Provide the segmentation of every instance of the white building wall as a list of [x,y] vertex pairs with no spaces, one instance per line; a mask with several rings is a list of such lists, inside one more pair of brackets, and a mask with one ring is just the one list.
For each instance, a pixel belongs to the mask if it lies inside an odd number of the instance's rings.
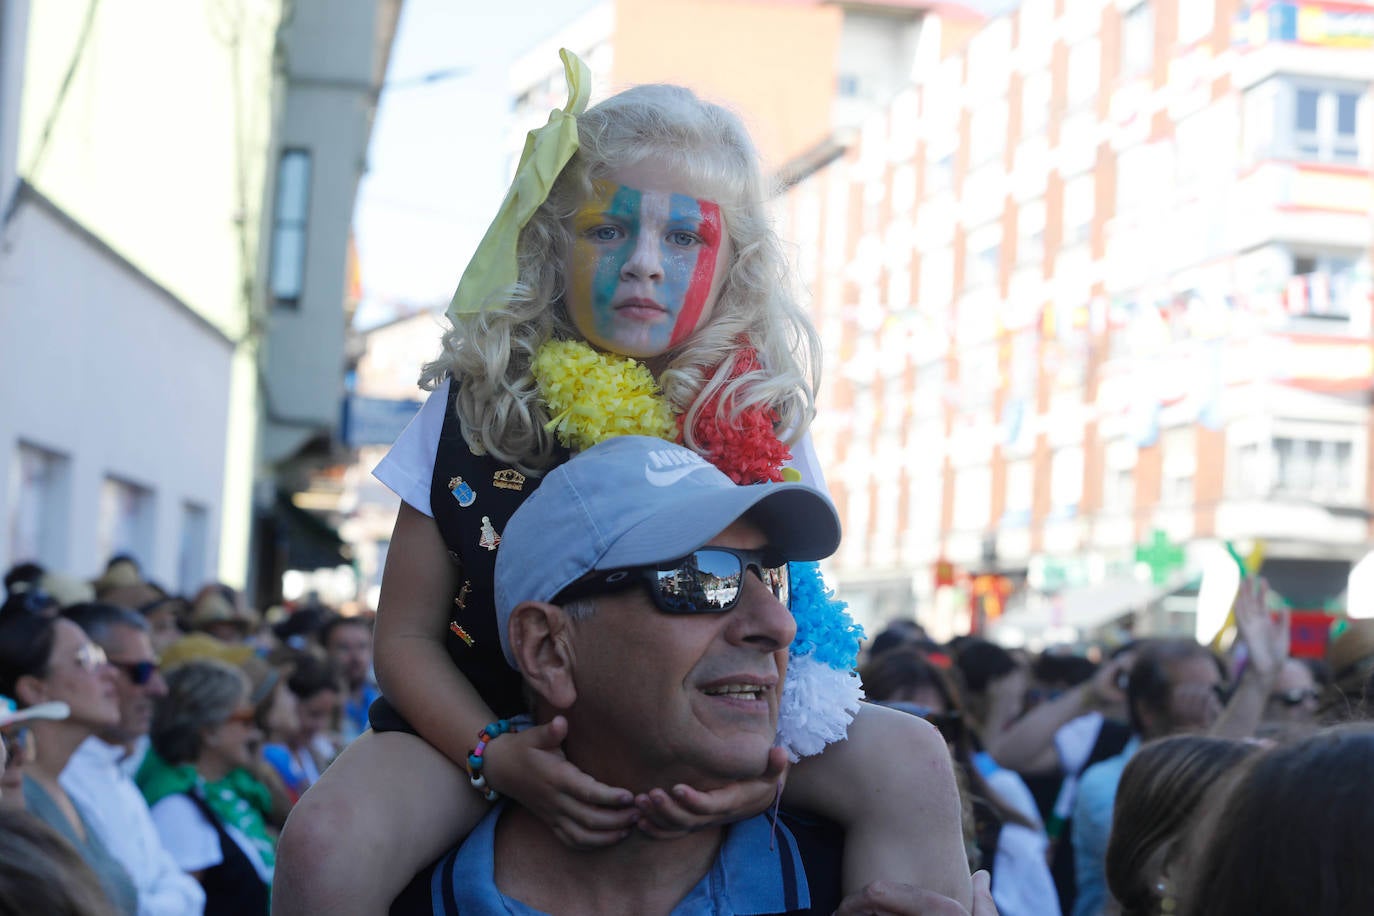
[[17,160],[19,117],[28,17],[28,0],[0,0],[0,209],[7,206],[15,189],[15,177],[18,169]]
[[[270,465],[290,457],[308,438],[336,425],[343,391],[344,307],[348,242],[357,185],[367,157],[372,108],[377,90],[374,53],[383,3],[340,5],[311,2],[297,4],[286,36],[287,88],[277,143],[278,150],[306,150],[310,155],[307,233],[300,300],[293,307],[274,304],[269,288],[270,333],[266,348],[265,371],[269,389],[268,413],[264,427],[264,460]],[[269,269],[273,252],[267,254]]]
[[6,565],[29,558],[14,555],[11,543],[16,453],[22,441],[68,457],[65,505],[53,510],[50,566],[77,576],[94,576],[108,558],[99,554],[101,491],[106,477],[113,476],[151,490],[150,555],[138,557],[150,578],[177,589],[185,507],[188,502],[206,510],[200,561],[189,564],[212,578],[218,549],[228,424],[231,341],[46,203],[25,192],[0,253],[0,439],[0,558]]

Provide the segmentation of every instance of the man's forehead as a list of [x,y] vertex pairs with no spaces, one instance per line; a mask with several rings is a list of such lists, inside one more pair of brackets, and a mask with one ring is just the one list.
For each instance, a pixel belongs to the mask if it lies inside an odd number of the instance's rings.
[[715,546],[734,547],[744,549],[759,549],[769,545],[769,539],[761,528],[746,515],[733,522],[713,538],[707,542],[707,546]]

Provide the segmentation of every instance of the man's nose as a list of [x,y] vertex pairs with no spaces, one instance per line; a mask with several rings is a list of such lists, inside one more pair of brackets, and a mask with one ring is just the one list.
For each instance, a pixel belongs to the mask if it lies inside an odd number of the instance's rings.
[[662,278],[663,272],[660,250],[656,240],[646,232],[636,236],[633,249],[622,270],[622,279],[638,279],[657,280]]
[[765,652],[772,652],[790,645],[796,633],[796,624],[789,608],[779,601],[755,573],[750,570],[745,573],[740,600],[731,613],[727,631],[728,639],[738,644],[753,647]]
[[152,674],[150,678],[144,686],[144,690],[147,695],[151,697],[158,698],[165,697],[168,693],[168,688],[165,680],[160,671],[155,670]]

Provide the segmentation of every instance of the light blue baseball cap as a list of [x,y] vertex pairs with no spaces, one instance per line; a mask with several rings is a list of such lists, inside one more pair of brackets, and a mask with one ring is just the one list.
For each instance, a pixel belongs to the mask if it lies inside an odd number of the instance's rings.
[[766,535],[770,545],[789,561],[818,560],[837,549],[842,534],[837,513],[826,494],[802,483],[768,483],[740,486],[693,451],[658,438],[624,435],[602,442],[551,471],[514,514],[502,535],[495,566],[494,595],[502,648],[508,662],[515,668],[507,628],[514,608],[527,601],[549,601],[586,573],[665,562],[688,555],[746,514]]

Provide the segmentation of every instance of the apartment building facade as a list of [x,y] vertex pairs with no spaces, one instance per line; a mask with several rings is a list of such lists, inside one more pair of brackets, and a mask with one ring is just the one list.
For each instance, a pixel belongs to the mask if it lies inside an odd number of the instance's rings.
[[1264,557],[1263,572],[1292,607],[1343,614],[1348,570],[1370,550],[1370,296],[1374,11],[1370,4],[1220,0],[1025,0],[1014,12],[988,21],[963,47],[925,68],[889,108],[864,122],[854,142],[799,171],[783,205],[785,235],[796,240],[827,354],[827,377],[815,438],[847,530],[835,567],[841,593],[872,621],[914,613],[939,636],[986,626],[1008,641],[1053,642],[1105,631],[1192,631],[1200,578],[1240,556]]

